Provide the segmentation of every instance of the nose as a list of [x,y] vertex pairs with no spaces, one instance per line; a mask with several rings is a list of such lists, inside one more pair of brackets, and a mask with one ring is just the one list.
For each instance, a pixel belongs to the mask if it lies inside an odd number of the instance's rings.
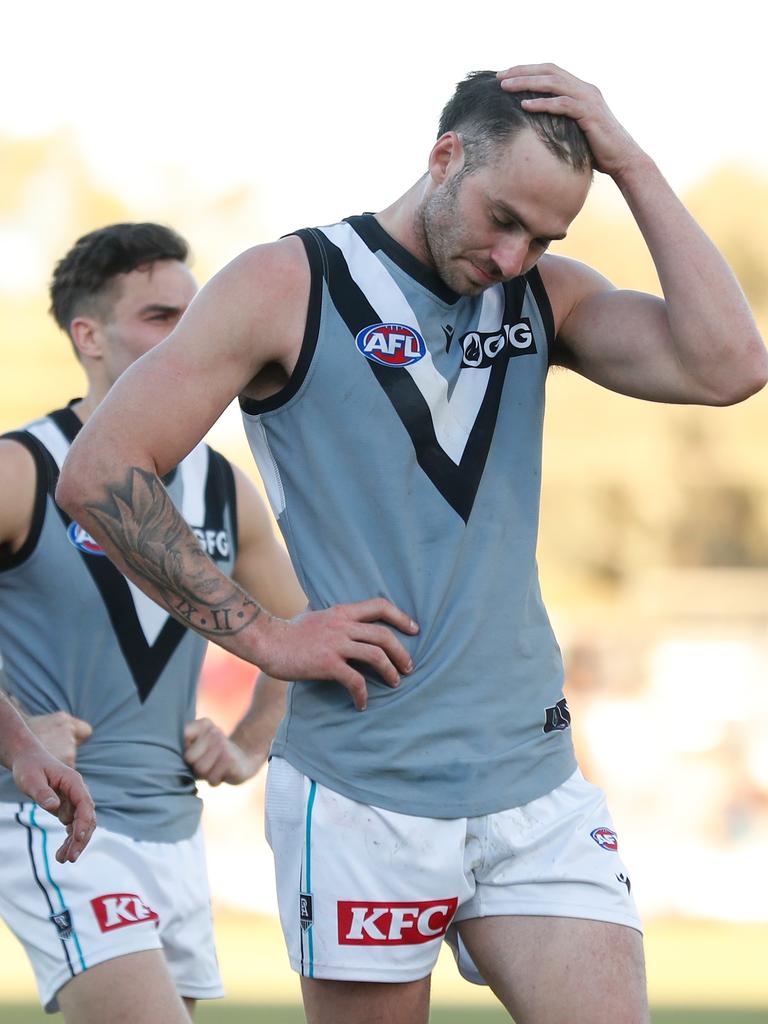
[[528,241],[519,235],[515,235],[499,240],[490,253],[492,259],[505,279],[513,278],[520,275],[523,271],[528,251]]

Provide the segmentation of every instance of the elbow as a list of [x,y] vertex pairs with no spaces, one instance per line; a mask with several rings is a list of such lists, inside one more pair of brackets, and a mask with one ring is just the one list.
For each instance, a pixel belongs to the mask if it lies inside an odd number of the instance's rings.
[[72,465],[71,458],[67,457],[63,465],[57,484],[55,494],[55,502],[69,515],[77,521],[83,510],[85,501],[84,489],[78,474],[76,465]]
[[768,383],[768,353],[761,343],[760,349],[742,363],[738,368],[734,367],[734,372],[721,380],[712,404],[723,406],[734,405],[744,401],[762,390]]

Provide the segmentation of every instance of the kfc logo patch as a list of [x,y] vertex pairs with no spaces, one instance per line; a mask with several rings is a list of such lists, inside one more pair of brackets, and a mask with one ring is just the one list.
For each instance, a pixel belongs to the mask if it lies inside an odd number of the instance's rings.
[[95,898],[90,901],[102,933],[147,921],[159,921],[159,915],[144,904],[140,897],[134,894],[109,894]]
[[338,944],[351,945],[412,945],[425,943],[444,936],[456,911],[458,901],[456,897],[443,900],[403,902],[339,901],[337,905],[338,913]]

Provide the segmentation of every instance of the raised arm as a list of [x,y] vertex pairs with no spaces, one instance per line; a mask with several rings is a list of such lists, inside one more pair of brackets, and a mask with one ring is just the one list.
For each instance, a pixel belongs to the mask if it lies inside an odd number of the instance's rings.
[[410,656],[388,628],[377,624],[378,619],[409,633],[417,631],[409,616],[380,599],[308,613],[289,622],[265,613],[255,597],[218,571],[168,497],[160,479],[196,445],[229,403],[267,367],[277,366],[290,375],[298,356],[308,304],[309,269],[300,240],[289,239],[248,251],[219,273],[201,292],[168,339],[132,365],[111,390],[74,442],[60,478],[56,499],[101,545],[122,571],[185,624],[280,679],[336,679],[349,690],[358,709],[366,705],[364,677],[349,661],[362,661],[373,667],[388,685],[398,685],[400,673],[410,671]]
[[656,166],[612,115],[599,90],[551,64],[514,67],[499,73],[503,89],[542,91],[552,96],[523,101],[526,110],[565,115],[577,121],[587,137],[598,169],[612,177],[621,191],[641,231],[656,267],[664,299],[635,291],[618,290],[597,273],[573,261],[550,257],[541,260],[541,271],[553,304],[558,336],[554,360],[613,390],[649,400],[725,406],[742,400],[762,388],[768,379],[768,356],[743,293],[721,254],[681,203]]

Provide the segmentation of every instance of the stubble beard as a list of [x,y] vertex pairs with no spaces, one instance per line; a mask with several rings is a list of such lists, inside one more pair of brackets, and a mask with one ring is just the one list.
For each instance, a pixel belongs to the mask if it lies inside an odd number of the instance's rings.
[[457,210],[459,185],[463,175],[461,171],[443,188],[424,201],[417,211],[416,230],[429,263],[433,266],[442,280],[456,293],[469,296],[480,294],[484,289],[466,276],[456,264],[456,255],[460,248],[461,228]]

